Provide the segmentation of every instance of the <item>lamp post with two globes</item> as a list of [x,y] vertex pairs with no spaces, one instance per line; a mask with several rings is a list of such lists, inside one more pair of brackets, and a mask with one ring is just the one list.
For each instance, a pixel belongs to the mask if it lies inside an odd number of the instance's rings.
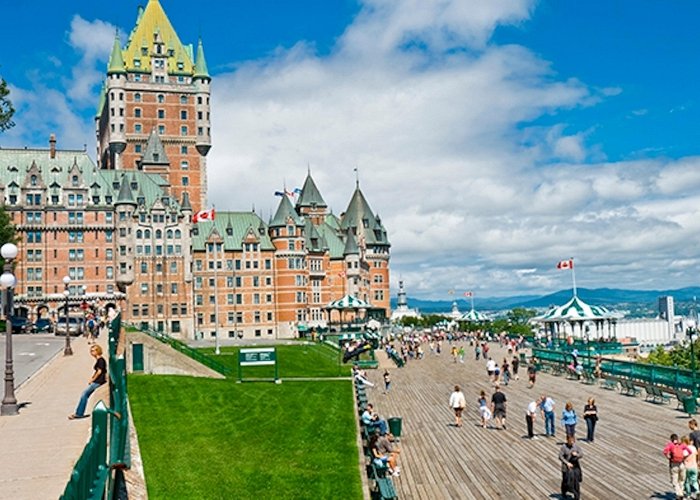
[[12,272],[12,262],[17,257],[18,251],[17,246],[12,243],[6,243],[0,249],[0,253],[5,261],[2,275],[0,275],[0,287],[4,292],[3,300],[6,329],[5,378],[4,396],[0,408],[0,415],[6,416],[18,415],[19,409],[15,395],[12,343],[12,325],[11,318],[13,311],[13,289],[16,284],[16,279]]

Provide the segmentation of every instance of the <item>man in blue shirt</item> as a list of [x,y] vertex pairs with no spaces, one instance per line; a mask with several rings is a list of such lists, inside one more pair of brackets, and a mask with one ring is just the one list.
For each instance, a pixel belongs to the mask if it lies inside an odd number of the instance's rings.
[[545,394],[543,394],[540,399],[540,407],[542,412],[545,425],[545,435],[555,437],[555,415],[554,411],[555,403],[553,399]]

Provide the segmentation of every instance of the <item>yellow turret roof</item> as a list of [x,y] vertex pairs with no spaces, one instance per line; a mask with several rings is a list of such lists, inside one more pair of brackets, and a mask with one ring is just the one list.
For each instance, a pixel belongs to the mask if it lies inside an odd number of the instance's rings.
[[137,20],[136,24],[129,37],[123,53],[124,64],[128,72],[151,72],[151,57],[154,51],[153,43],[157,35],[162,43],[163,56],[167,58],[167,72],[171,74],[187,74],[191,75],[194,73],[193,50],[192,45],[183,45],[158,0],[150,0]]

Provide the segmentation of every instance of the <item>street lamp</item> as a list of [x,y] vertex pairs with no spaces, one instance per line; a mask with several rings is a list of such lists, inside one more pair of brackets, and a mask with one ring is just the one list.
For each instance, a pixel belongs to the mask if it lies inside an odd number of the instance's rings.
[[62,280],[64,284],[65,308],[65,338],[66,336],[64,351],[64,356],[73,355],[70,339],[69,318],[68,312],[69,308],[69,296],[70,294],[69,285],[72,279],[68,276],[64,276]]
[[691,354],[691,360],[692,382],[692,394],[693,398],[697,398],[698,394],[696,384],[696,371],[694,349],[694,345],[693,338],[697,333],[697,326],[693,327],[688,327],[686,331],[686,335],[690,342]]
[[16,279],[12,272],[12,261],[17,257],[18,251],[17,246],[12,243],[6,243],[0,249],[0,253],[5,261],[3,273],[0,277],[0,286],[4,291],[4,303],[6,327],[5,382],[5,388],[4,395],[0,409],[0,415],[18,415],[19,409],[15,395],[12,344],[12,325],[11,318],[13,310],[13,288],[16,284]]

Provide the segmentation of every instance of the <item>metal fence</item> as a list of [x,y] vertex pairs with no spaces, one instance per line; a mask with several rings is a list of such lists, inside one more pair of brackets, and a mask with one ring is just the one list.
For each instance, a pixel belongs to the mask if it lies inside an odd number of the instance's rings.
[[[628,379],[641,384],[648,384],[662,386],[674,390],[692,391],[697,382],[693,371],[687,369],[606,358],[602,358],[600,364],[600,370],[603,375]],[[559,366],[565,369],[572,361],[570,352],[533,348],[533,354],[538,361]],[[578,357],[584,367],[588,369],[595,366],[595,356],[589,356],[585,353],[580,353]]]
[[130,468],[129,416],[125,357],[117,353],[121,329],[121,317],[119,313],[109,324],[109,367],[110,409],[100,400],[94,407],[92,417],[92,435],[75,466],[61,499],[66,500],[118,499],[125,498],[126,487],[122,470]]
[[138,328],[132,325],[129,326],[135,329],[142,332],[168,345],[179,352],[223,375],[228,376],[232,374],[232,369],[222,364],[196,349],[190,347],[186,344],[168,335],[167,333],[155,331],[145,327]]

